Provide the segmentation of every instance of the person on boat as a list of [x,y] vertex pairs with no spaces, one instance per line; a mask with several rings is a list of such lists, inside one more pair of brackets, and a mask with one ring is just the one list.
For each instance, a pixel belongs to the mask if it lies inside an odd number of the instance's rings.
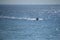
[[37,22],[39,19],[40,18],[36,18]]

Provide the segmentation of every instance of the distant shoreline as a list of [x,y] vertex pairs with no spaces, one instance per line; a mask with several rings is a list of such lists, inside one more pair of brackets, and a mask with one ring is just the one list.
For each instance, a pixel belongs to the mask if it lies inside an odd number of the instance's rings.
[[51,5],[58,6],[60,5],[60,4],[0,4],[1,5],[39,5],[44,6],[42,5],[48,6],[46,5],[53,6]]

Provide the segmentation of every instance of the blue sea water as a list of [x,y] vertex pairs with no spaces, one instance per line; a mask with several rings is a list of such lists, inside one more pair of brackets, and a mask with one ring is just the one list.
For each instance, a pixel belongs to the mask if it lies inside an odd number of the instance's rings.
[[[0,5],[0,40],[60,40],[60,5]],[[30,20],[20,19],[12,19],[12,17],[13,17],[17,18],[15,17],[20,18],[41,18],[44,20],[37,20],[39,21],[34,20]],[[8,18],[9,17],[11,18]]]

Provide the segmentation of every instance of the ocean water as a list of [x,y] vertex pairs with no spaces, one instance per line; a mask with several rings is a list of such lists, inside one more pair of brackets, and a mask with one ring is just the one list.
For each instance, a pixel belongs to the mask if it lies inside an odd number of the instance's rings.
[[[0,5],[0,40],[60,40],[60,5]],[[35,19],[38,18],[38,21]]]

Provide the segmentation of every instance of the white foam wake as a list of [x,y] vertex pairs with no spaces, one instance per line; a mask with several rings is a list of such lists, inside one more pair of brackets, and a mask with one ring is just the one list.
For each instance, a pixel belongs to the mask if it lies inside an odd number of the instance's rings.
[[[36,18],[32,18],[22,17],[16,17],[4,16],[0,16],[0,18],[4,18],[11,19],[15,19],[22,20],[20,19],[29,20],[36,20]],[[43,20],[43,18],[39,18],[39,20]]]

